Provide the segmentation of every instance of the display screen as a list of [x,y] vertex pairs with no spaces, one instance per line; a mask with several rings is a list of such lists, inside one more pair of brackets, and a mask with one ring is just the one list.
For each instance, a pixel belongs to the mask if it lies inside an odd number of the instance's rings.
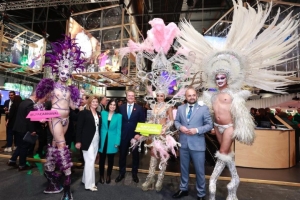
[[43,63],[43,51],[44,39],[42,39],[28,45],[28,54],[27,63],[25,59],[24,61],[26,62],[24,64],[30,68],[37,70],[38,70],[42,69]]
[[[9,92],[12,90],[0,90],[1,104],[2,105],[4,105],[4,102],[9,99]],[[18,91],[15,91],[16,95],[20,95]]]
[[19,93],[17,94],[20,95],[22,99],[24,99],[29,98],[33,90],[33,87],[29,85],[25,85],[17,83],[5,83],[4,86],[5,90],[11,91],[15,91]]

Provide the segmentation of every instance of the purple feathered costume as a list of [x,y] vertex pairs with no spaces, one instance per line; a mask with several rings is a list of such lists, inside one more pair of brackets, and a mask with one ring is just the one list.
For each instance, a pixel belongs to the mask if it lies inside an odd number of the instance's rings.
[[[80,98],[79,90],[74,86],[66,86],[66,81],[71,75],[73,71],[83,70],[84,66],[83,65],[84,60],[80,58],[81,53],[80,49],[70,37],[66,37],[64,41],[52,43],[53,54],[44,54],[51,59],[49,62],[44,65],[47,67],[51,67],[53,74],[59,74],[60,78],[60,82],[55,82],[49,78],[42,79],[36,89],[36,94],[39,99],[46,97],[50,97],[52,102],[52,109],[60,111],[61,110],[69,110],[69,108],[62,108],[59,102],[68,100],[67,94],[69,94],[70,101],[71,101],[78,106]],[[48,181],[48,185],[44,192],[49,194],[54,193],[58,193],[64,190],[62,200],[69,200],[73,199],[70,188],[71,180],[71,168],[72,164],[70,151],[65,144],[65,141],[55,141],[56,145],[49,144],[46,157],[45,170],[44,174]],[[52,126],[52,134],[54,134],[54,129],[58,122],[62,122],[60,126],[66,127],[68,123],[68,119],[58,117],[60,118],[55,118],[55,124],[53,118],[49,124]],[[65,176],[64,187],[61,186],[60,177],[64,174]],[[41,105],[36,105],[35,108],[42,111],[45,108]],[[54,169],[58,168],[63,173],[56,173]],[[55,93],[55,90],[59,92],[60,96]]]

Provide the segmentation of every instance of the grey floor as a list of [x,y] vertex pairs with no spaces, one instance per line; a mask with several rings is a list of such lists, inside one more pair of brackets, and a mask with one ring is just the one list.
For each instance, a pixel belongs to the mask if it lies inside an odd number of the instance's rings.
[[[75,200],[87,200],[91,199],[114,200],[154,200],[160,200],[171,199],[172,194],[178,190],[179,182],[179,177],[166,176],[162,191],[158,193],[153,190],[145,192],[141,190],[141,184],[146,178],[146,174],[139,173],[140,182],[137,184],[132,182],[130,173],[127,173],[125,180],[117,184],[113,181],[110,185],[104,184],[98,184],[98,191],[96,192],[86,191],[81,183],[82,170],[76,168],[75,171],[72,175],[72,186],[73,196]],[[32,163],[32,165],[36,167],[28,171],[18,172],[17,169],[10,167],[6,165],[7,159],[5,158],[0,158],[0,199],[19,200],[49,199],[50,200],[60,199],[61,194],[55,194],[49,195],[42,192],[46,185],[46,180],[43,176],[43,167],[41,163]],[[290,200],[300,200],[300,188],[296,187],[292,187],[271,185],[248,183],[241,183],[238,190],[238,196],[239,200],[277,200],[281,199]],[[226,187],[227,181],[218,181],[217,188],[217,200],[226,200],[227,191]],[[181,199],[188,200],[196,199],[195,180],[193,177],[190,181],[189,191],[190,195]],[[112,178],[116,178],[118,172],[113,170]],[[98,169],[96,169],[96,180],[98,180]],[[295,176],[299,176],[299,174],[295,174]]]

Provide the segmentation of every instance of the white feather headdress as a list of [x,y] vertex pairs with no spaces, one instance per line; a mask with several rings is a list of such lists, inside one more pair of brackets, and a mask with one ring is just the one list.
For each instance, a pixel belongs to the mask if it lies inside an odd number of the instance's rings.
[[248,8],[245,8],[242,1],[240,0],[237,3],[233,0],[234,8],[234,13],[231,28],[227,36],[225,45],[216,46],[209,42],[186,21],[182,21],[179,26],[181,32],[177,39],[178,43],[183,47],[192,51],[196,54],[196,60],[198,61],[199,71],[204,71],[207,77],[208,87],[215,86],[215,75],[219,72],[225,72],[229,74],[228,87],[235,89],[240,89],[243,85],[254,86],[265,90],[279,93],[283,93],[283,89],[277,89],[288,84],[292,81],[286,79],[291,72],[284,72],[269,70],[268,67],[281,64],[289,60],[284,57],[293,50],[299,41],[298,37],[294,32],[300,23],[292,18],[291,13],[279,23],[277,23],[279,18],[280,12],[278,11],[273,21],[263,32],[259,34],[265,23],[270,13],[272,6],[268,4],[267,8],[264,11],[259,3],[256,10],[248,5]]

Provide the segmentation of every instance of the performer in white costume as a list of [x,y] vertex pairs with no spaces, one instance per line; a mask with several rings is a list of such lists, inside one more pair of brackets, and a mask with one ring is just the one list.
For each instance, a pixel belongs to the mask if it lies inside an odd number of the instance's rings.
[[215,200],[216,188],[216,182],[226,164],[233,178],[227,186],[228,190],[227,200],[237,200],[236,192],[240,181],[236,169],[234,161],[234,154],[231,150],[232,143],[235,139],[240,142],[249,145],[253,143],[255,138],[254,131],[255,126],[248,110],[245,105],[245,101],[251,93],[240,89],[245,85],[252,86],[273,92],[283,93],[283,90],[278,88],[286,85],[290,82],[287,78],[292,72],[283,72],[270,70],[270,66],[281,64],[287,61],[285,57],[296,45],[299,41],[298,36],[294,32],[298,26],[298,22],[294,21],[290,14],[278,24],[279,13],[275,16],[273,21],[264,31],[260,33],[271,11],[272,6],[268,5],[264,11],[259,3],[256,10],[249,6],[244,8],[242,0],[238,0],[238,2],[233,1],[234,7],[234,13],[230,31],[227,36],[225,45],[221,45],[217,46],[209,42],[187,22],[182,22],[180,26],[181,32],[178,41],[180,45],[178,48],[191,51],[196,54],[196,60],[200,71],[204,72],[207,77],[207,88],[218,87],[218,92],[212,95],[207,92],[204,93],[207,105],[211,107],[214,115],[214,125],[217,137],[220,144],[220,150],[216,152],[217,162],[209,181],[210,200]]

